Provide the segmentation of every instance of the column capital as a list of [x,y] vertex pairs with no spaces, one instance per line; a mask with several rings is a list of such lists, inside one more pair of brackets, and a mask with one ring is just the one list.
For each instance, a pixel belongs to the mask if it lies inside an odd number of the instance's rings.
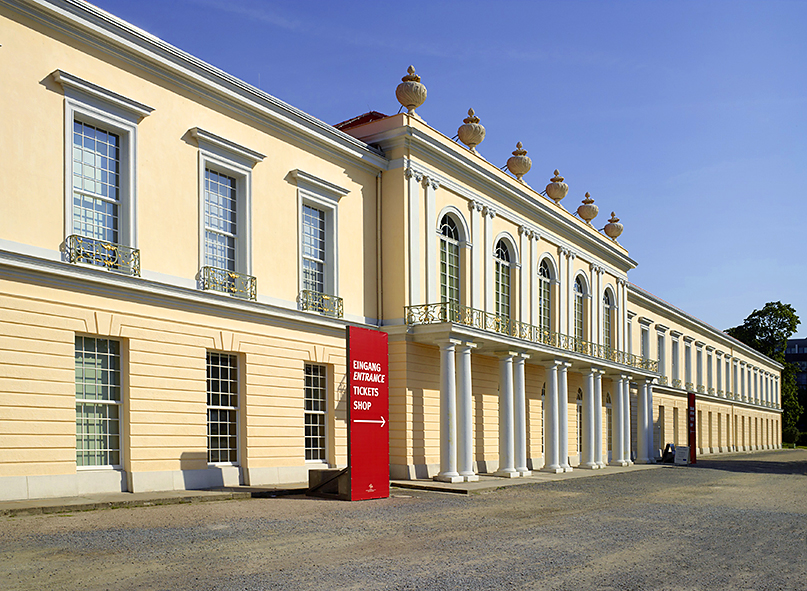
[[483,214],[484,216],[488,216],[492,219],[496,217],[497,213],[497,211],[493,208],[489,206],[484,206],[483,210]]
[[468,203],[469,210],[473,212],[473,211],[482,212],[484,205],[482,202],[475,200],[470,200]]
[[434,341],[441,349],[452,347],[460,345],[464,342],[460,339],[452,338],[448,338],[438,339]]
[[410,166],[406,168],[404,172],[405,178],[409,179],[414,178],[419,182],[423,181],[424,176],[422,172],[417,171]]
[[440,181],[428,175],[423,175],[423,183],[425,187],[430,187],[436,191],[440,186]]

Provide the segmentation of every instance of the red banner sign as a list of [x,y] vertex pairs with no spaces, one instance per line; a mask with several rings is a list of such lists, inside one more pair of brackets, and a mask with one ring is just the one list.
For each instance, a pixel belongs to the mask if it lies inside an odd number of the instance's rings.
[[348,356],[348,446],[351,500],[363,500],[389,497],[389,423],[388,348],[388,336],[384,332],[356,327],[347,327]]
[[697,442],[696,437],[696,395],[693,393],[688,393],[688,440],[690,459],[690,464],[696,464],[696,446]]

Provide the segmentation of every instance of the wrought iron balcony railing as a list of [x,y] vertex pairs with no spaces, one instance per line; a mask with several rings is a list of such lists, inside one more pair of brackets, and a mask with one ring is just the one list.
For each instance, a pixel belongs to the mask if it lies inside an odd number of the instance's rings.
[[680,389],[682,385],[682,381],[680,379],[676,378],[674,378],[672,382],[673,389],[674,388]]
[[222,292],[227,293],[233,296],[251,300],[256,300],[257,294],[256,278],[252,276],[210,266],[203,266],[200,271],[200,280],[202,289]]
[[302,290],[299,297],[301,309],[307,311],[314,311],[326,316],[337,318],[342,318],[344,313],[343,310],[343,298],[336,296],[322,293],[310,290]]
[[405,320],[408,326],[450,322],[527,341],[608,361],[631,367],[658,372],[658,361],[644,358],[570,336],[554,332],[512,319],[453,303],[439,303],[405,307]]
[[716,395],[715,394],[715,390],[713,387],[709,387],[707,391],[708,394],[712,396]]
[[697,392],[700,393],[705,393],[706,391],[705,387],[702,385],[698,385],[697,388]]
[[135,276],[140,276],[140,250],[126,246],[77,235],[69,235],[65,241],[65,248],[69,263],[85,263],[102,267],[112,271]]
[[686,382],[685,387],[686,390],[692,392],[694,392],[694,383],[690,382]]
[[668,385],[669,381],[667,376],[660,376],[659,378],[659,382],[657,382],[661,385]]
[[720,397],[724,397],[724,392],[721,388],[720,390],[717,390],[717,396]]

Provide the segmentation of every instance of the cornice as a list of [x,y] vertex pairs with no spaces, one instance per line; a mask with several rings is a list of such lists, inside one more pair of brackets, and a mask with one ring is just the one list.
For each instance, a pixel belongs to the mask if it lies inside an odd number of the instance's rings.
[[300,140],[313,149],[327,151],[335,156],[375,171],[386,170],[387,160],[371,146],[205,62],[118,18],[90,4],[77,0],[0,0],[1,3],[16,11],[150,72],[170,82],[187,88],[224,106],[241,112],[256,122]]

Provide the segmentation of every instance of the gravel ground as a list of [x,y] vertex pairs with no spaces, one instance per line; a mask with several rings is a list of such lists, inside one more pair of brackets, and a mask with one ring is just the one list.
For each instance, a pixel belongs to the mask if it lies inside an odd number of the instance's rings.
[[660,589],[807,590],[807,449],[749,454],[704,461],[693,467],[671,467],[601,476],[510,487],[470,497],[397,489],[390,499],[355,503],[294,497],[107,510],[70,514],[3,518],[0,522],[0,589],[80,589],[84,591],[111,589],[231,590],[302,589],[420,590],[451,589]]

